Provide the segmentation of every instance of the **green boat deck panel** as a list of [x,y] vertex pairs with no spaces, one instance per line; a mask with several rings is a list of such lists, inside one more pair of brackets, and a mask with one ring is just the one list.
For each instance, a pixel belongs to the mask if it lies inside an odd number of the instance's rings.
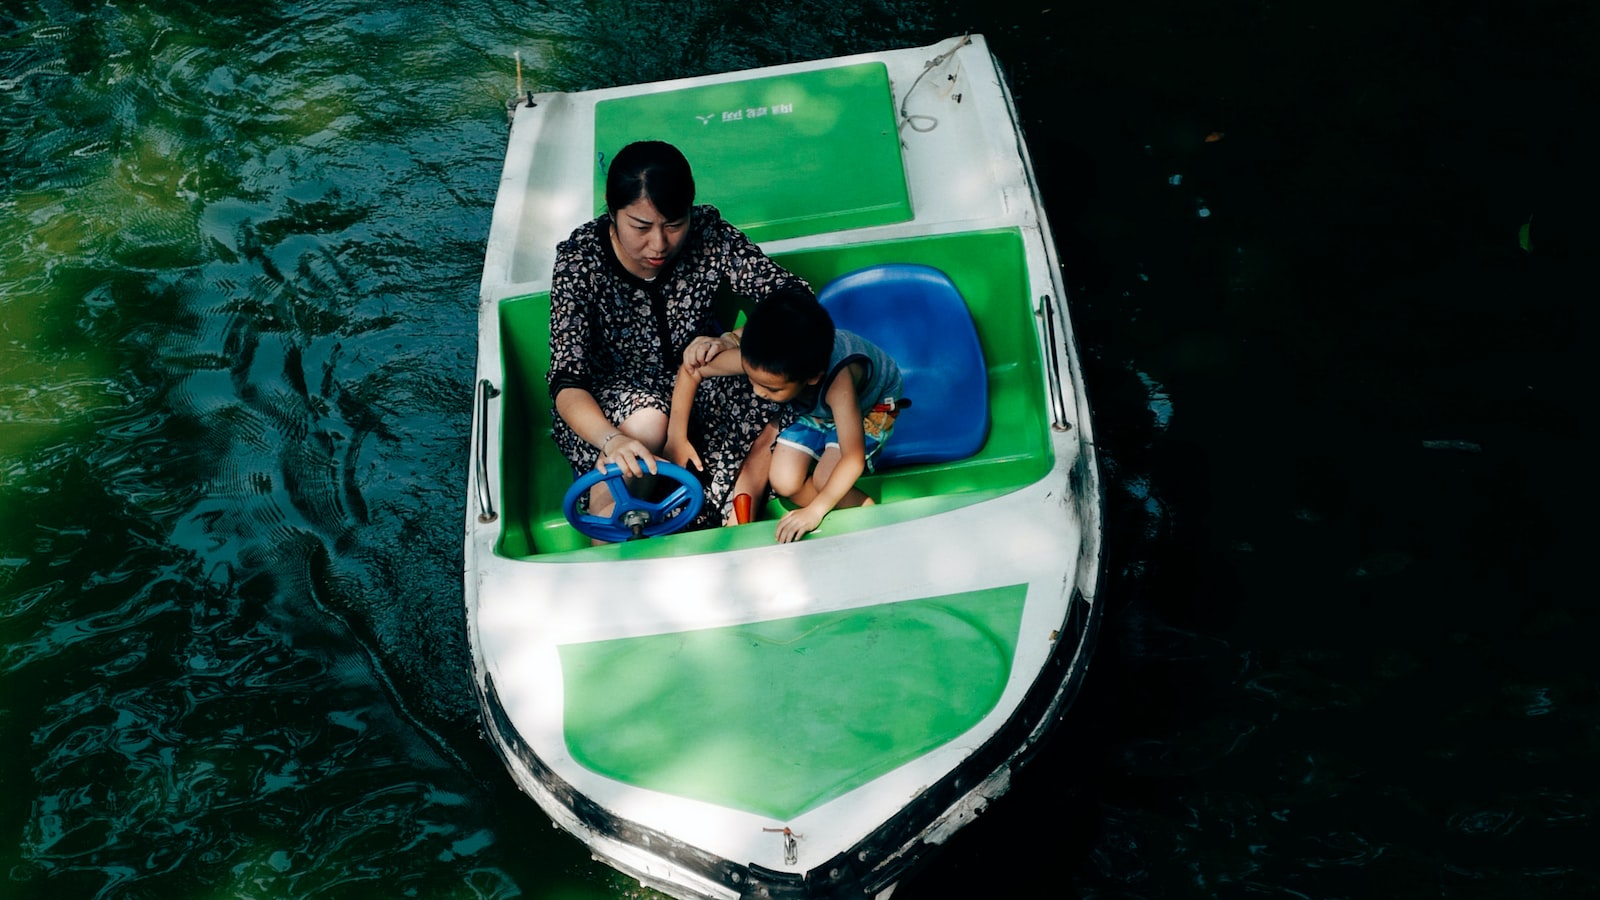
[[725,218],[758,242],[906,221],[912,219],[886,67],[881,62],[698,86],[600,101],[595,108],[594,214],[604,213],[604,175],[610,157],[632,140],[665,140],[679,147],[694,166],[698,199],[715,204]]
[[565,701],[565,737],[573,759],[593,771],[628,784],[788,821],[966,733],[995,707],[1010,676],[1027,585],[1014,586],[725,627],[570,644],[560,647]]
[[[840,77],[826,64],[798,64],[776,76],[734,73],[655,84],[641,92],[633,87],[538,95],[536,108],[516,116],[498,193],[517,202],[497,202],[485,263],[484,296],[499,299],[548,289],[556,243],[600,210],[602,162],[629,140],[666,137],[683,145],[697,176],[697,202],[713,204],[770,250],[835,242],[835,227],[865,242],[925,229],[925,222],[941,223],[937,230],[975,230],[1016,223],[1037,224],[1027,175],[1015,159],[1016,147],[1010,125],[974,124],[995,112],[970,104],[993,85],[968,84],[961,65],[923,77],[920,64],[863,57],[845,61],[844,99],[837,103],[824,95]],[[739,104],[768,114],[722,122]],[[696,135],[699,115],[717,115]],[[909,97],[899,96],[914,81],[922,88]],[[912,123],[899,123],[902,100]],[[807,145],[804,155],[793,154],[797,139]],[[726,173],[719,169],[731,160],[739,162]],[[793,103],[793,112],[773,113]]]

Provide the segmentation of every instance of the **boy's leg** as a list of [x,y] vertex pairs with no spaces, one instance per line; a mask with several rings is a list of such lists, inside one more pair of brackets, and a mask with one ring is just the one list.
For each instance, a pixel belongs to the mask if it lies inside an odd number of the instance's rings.
[[[864,418],[863,425],[867,473],[872,471],[873,463],[884,442],[892,431],[894,418],[892,412],[881,412],[876,410]],[[815,491],[819,492],[824,488],[841,458],[842,452],[836,441],[836,430],[819,458],[811,478],[811,483]],[[843,508],[872,505],[874,501],[857,486],[853,485],[835,506]]]
[[825,451],[830,427],[803,415],[780,433],[773,453],[770,479],[774,491],[781,496],[802,506],[809,504],[815,498],[815,491],[808,476],[813,466]]
[[814,499],[815,493],[807,476],[814,461],[809,454],[797,448],[780,443],[772,450],[769,474],[770,482],[774,491],[781,496],[802,506]]
[[[841,457],[841,451],[837,445],[829,445],[817,462],[808,486],[813,497],[824,487]],[[835,508],[848,508],[874,504],[872,500],[856,486],[852,486],[835,506]]]

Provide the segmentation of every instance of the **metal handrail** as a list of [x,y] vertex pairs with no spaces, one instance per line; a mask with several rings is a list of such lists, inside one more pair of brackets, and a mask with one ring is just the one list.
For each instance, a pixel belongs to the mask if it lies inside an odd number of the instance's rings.
[[501,392],[487,379],[480,379],[475,390],[475,402],[479,427],[475,436],[477,445],[476,462],[476,482],[480,514],[478,518],[481,523],[490,523],[496,521],[498,516],[495,510],[488,482],[489,464],[488,460],[489,432],[488,416],[489,400],[499,396]]
[[1055,323],[1054,306],[1050,295],[1041,295],[1039,308],[1037,314],[1044,320],[1045,336],[1049,354],[1047,372],[1053,418],[1052,425],[1055,430],[1062,431],[1070,428],[1064,393],[1061,382],[1060,363]]

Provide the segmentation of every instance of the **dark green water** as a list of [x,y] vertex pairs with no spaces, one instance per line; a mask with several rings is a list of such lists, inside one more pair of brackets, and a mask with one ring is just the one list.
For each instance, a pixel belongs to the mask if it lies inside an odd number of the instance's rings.
[[1181,4],[819,3],[157,2],[6,0],[0,10],[0,747],[0,895],[7,898],[624,897],[644,892],[589,858],[517,792],[479,738],[468,681],[459,574],[477,280],[502,156],[515,50],[531,88],[576,89],[986,34],[1009,67],[1068,269],[1111,493],[1109,616],[1087,691],[1047,753],[902,896],[1590,897],[1600,895],[1596,601],[1582,583],[1593,481],[1579,444],[1590,400],[1579,340],[1593,334],[1590,205],[1596,13],[1592,3]]

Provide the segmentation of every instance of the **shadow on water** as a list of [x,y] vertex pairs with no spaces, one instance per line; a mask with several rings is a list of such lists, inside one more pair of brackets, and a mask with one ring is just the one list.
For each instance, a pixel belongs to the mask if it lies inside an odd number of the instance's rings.
[[1068,275],[1108,482],[1109,615],[1087,689],[1054,743],[1012,790],[1009,811],[962,834],[925,877],[942,889],[1107,896],[1282,895],[1591,896],[1600,878],[1582,847],[1592,836],[1589,740],[1600,706],[1582,644],[1595,625],[1595,602],[1573,592],[1577,528],[1590,503],[1573,481],[1585,405],[1573,339],[1593,322],[1576,263],[1596,230],[1569,192],[1585,176],[1570,156],[1571,98],[1596,82],[1572,33],[1593,33],[1593,14],[1568,4],[1509,18],[1479,8],[1277,9],[1255,4],[1201,7],[1150,5],[1018,11],[1010,26],[985,29],[1011,68]]

